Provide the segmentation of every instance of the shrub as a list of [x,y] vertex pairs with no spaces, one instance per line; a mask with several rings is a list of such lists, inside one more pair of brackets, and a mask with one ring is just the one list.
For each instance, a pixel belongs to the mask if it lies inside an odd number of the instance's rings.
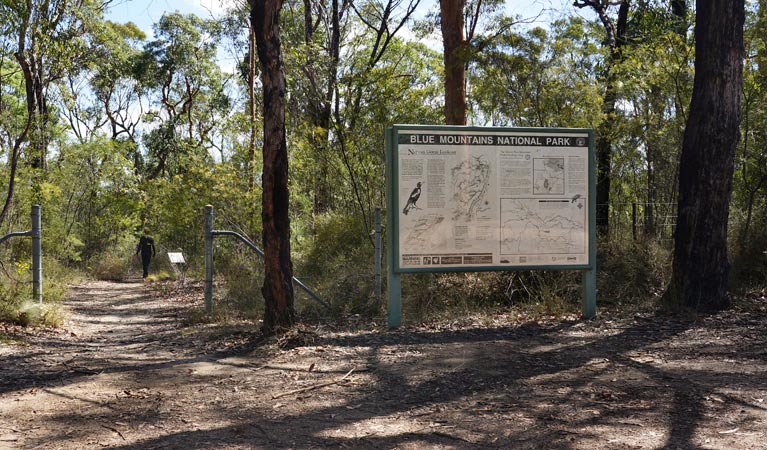
[[577,311],[581,300],[580,273],[572,271],[536,271],[523,270],[517,271],[440,273],[407,275],[403,280],[403,309],[405,314],[415,320],[426,320],[443,319],[468,315],[485,315],[513,308],[527,315],[540,316],[560,315]]
[[15,322],[24,326],[38,326],[59,327],[63,325],[64,317],[64,312],[59,304],[51,304],[45,303],[41,304],[35,303],[25,303],[17,313],[17,318]]
[[654,302],[663,293],[671,274],[672,252],[654,240],[638,240],[619,244],[607,244],[603,246],[598,262],[598,304],[612,304],[620,306],[647,307],[652,308],[656,306]]
[[32,295],[31,275],[29,270],[30,264],[26,262],[17,263],[15,272],[6,271],[0,272],[0,321],[15,323],[33,326],[61,326],[64,316],[59,303],[64,297],[68,284],[77,279],[78,275],[74,270],[60,264],[56,259],[43,256],[43,304],[38,304]]
[[[365,230],[365,224],[356,216],[350,216],[337,212],[330,212],[316,216],[312,235],[298,246],[297,257],[295,262],[296,276],[315,292],[333,305],[334,309],[343,313],[372,315],[379,311],[378,301],[374,298],[374,246],[369,230]],[[306,313],[323,314],[325,309],[298,289],[296,298],[301,300],[302,309]]]
[[131,267],[131,262],[129,258],[121,257],[109,252],[100,255],[93,260],[91,272],[94,277],[99,280],[110,281],[121,281],[126,279]]

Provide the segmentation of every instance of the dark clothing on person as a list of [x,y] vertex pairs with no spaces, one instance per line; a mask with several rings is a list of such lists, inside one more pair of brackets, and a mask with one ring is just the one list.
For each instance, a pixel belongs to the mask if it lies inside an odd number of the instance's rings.
[[148,274],[151,257],[155,255],[155,247],[153,238],[149,236],[142,236],[137,246],[136,254],[141,254],[141,257],[143,269],[143,278],[147,278]]

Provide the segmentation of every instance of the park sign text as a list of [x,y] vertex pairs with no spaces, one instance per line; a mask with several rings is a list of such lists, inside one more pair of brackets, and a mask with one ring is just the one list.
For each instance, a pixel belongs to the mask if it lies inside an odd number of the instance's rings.
[[595,271],[595,186],[592,131],[586,129],[501,128],[406,125],[397,125],[387,131],[387,142],[389,273],[534,269],[574,269]]

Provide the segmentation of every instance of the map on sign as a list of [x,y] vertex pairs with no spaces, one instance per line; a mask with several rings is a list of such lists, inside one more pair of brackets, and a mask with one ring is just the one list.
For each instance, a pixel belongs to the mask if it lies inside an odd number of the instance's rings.
[[499,129],[488,131],[472,131],[440,128],[398,130],[396,146],[394,206],[398,212],[394,224],[398,234],[397,255],[400,269],[487,268],[561,265],[580,266],[589,265],[589,157],[590,133],[584,130],[538,131]]
[[534,171],[533,174],[534,185],[533,194],[555,194],[564,195],[565,191],[565,177],[564,158],[537,158],[533,160]]
[[501,204],[501,255],[555,254],[578,254],[586,251],[585,231],[586,213],[583,199],[574,200],[502,199]]
[[451,170],[452,191],[454,206],[454,221],[463,218],[468,221],[478,217],[481,212],[489,209],[487,197],[490,181],[491,168],[490,164],[480,156],[472,157],[467,160],[463,160]]

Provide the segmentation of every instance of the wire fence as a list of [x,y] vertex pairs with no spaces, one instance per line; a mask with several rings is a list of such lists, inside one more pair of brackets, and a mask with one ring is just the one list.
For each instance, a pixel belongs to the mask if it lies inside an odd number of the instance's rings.
[[[668,245],[672,245],[677,222],[677,203],[659,203],[625,202],[623,203],[611,203],[609,217],[609,240],[613,242],[620,242],[642,240],[653,240]],[[601,223],[598,217],[597,223]]]

